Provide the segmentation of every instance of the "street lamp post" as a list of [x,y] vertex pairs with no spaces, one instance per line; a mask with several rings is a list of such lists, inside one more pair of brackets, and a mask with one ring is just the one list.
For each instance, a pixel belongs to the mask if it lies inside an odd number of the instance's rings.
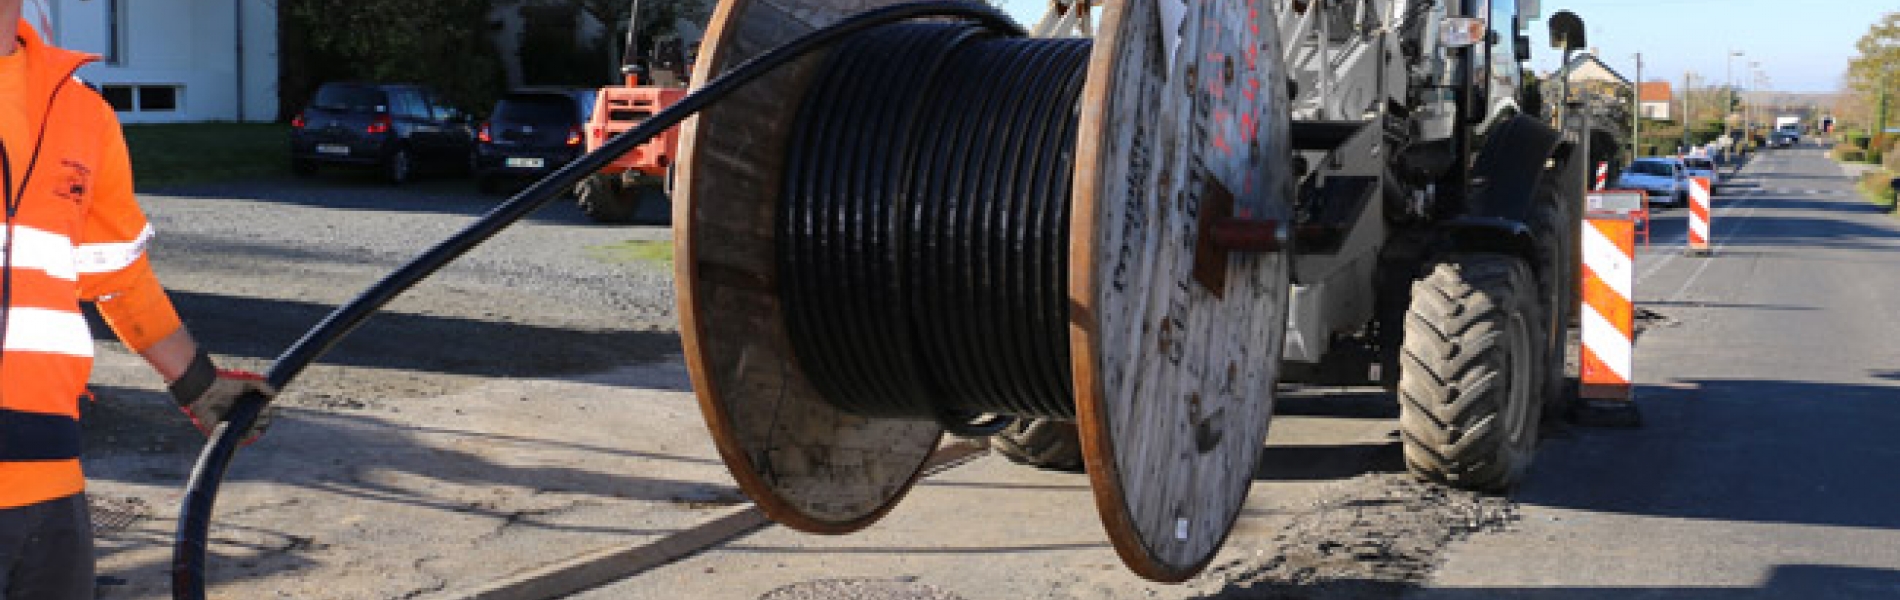
[[1730,50],[1726,57],[1725,74],[1728,91],[1727,103],[1721,112],[1721,117],[1723,121],[1723,127],[1724,137],[1728,139],[1731,146],[1734,145],[1733,129],[1730,125],[1730,118],[1734,111],[1736,94],[1736,87],[1734,82],[1732,65],[1734,58],[1744,56],[1743,51]]

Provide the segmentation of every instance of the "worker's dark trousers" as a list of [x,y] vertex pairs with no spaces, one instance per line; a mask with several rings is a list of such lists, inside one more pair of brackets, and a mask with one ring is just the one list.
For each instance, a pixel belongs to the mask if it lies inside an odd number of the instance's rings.
[[87,502],[83,493],[19,508],[0,509],[0,598],[7,600],[93,600],[95,590],[93,543]]

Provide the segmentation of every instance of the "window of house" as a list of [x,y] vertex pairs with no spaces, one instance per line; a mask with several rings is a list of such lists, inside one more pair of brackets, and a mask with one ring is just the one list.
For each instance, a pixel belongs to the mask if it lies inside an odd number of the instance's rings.
[[134,110],[134,86],[114,85],[108,85],[100,87],[100,93],[116,112],[129,112]]
[[144,112],[169,112],[178,110],[178,88],[173,86],[139,86],[139,111]]
[[99,92],[110,105],[118,112],[175,112],[181,109],[182,86],[172,85],[149,85],[107,84],[99,87]]

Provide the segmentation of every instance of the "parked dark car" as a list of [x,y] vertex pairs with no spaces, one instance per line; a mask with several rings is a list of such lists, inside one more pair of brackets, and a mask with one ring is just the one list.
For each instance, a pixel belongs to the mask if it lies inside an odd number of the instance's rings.
[[537,178],[579,157],[586,150],[582,127],[591,111],[596,94],[594,90],[524,89],[511,92],[498,100],[488,119],[477,128],[474,170],[479,187],[484,191],[493,191],[502,178]]
[[321,164],[377,168],[391,183],[405,183],[420,169],[463,171],[470,168],[474,136],[468,115],[442,102],[439,95],[424,86],[406,84],[328,83],[320,87],[307,107],[293,118],[291,140],[293,171],[300,175],[313,175]]

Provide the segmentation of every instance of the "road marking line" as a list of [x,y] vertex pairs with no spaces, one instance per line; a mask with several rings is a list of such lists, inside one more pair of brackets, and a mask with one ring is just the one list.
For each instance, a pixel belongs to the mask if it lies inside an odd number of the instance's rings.
[[[1666,301],[1671,302],[1678,301],[1706,270],[1712,264],[1717,261],[1711,260],[1704,260],[1692,274],[1675,293],[1668,297]],[[1731,240],[1740,234],[1748,225],[1748,219],[1754,215],[1756,207],[1750,207],[1748,214],[1742,216],[1743,221],[1726,236]],[[1710,251],[1719,256],[1720,252],[1730,244],[1727,240],[1717,245]]]
[[[1682,254],[1687,245],[1687,234],[1685,230],[1685,233],[1664,242],[1662,249],[1665,253],[1658,262],[1652,263],[1650,267],[1638,276],[1636,280],[1639,283],[1653,275]],[[1752,201],[1759,196],[1751,191],[1740,194],[1740,200],[1732,205],[1724,207],[1714,212],[1724,218],[1722,222],[1727,223],[1726,218],[1736,212],[1746,208],[1753,208]]]

